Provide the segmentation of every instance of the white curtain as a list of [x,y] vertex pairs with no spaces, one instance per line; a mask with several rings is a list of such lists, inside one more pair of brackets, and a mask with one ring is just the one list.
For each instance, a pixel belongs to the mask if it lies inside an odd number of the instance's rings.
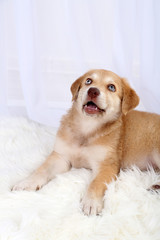
[[26,115],[33,120],[56,127],[59,123],[61,116],[71,104],[70,85],[74,80],[86,71],[92,68],[102,68],[114,71],[121,76],[127,77],[132,86],[136,89],[141,99],[140,109],[148,111],[160,113],[160,42],[160,0],[22,0],[1,0],[0,3],[0,107],[0,115],[11,114]]

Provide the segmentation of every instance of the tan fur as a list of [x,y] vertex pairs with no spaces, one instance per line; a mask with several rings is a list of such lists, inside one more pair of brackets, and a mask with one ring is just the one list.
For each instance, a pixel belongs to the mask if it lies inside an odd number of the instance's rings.
[[[159,115],[136,111],[131,110],[137,106],[139,102],[139,98],[136,93],[129,85],[126,80],[112,72],[104,70],[92,70],[82,76],[72,84],[71,88],[73,104],[72,107],[62,119],[60,127],[58,131],[53,153],[48,158],[31,176],[22,182],[13,187],[14,191],[22,189],[33,190],[39,189],[57,174],[68,171],[72,166],[78,168],[86,168],[91,169],[93,173],[91,182],[85,195],[82,201],[82,208],[85,214],[99,214],[103,207],[103,196],[106,189],[106,185],[113,179],[115,179],[121,167],[124,168],[135,164],[142,169],[146,169],[149,163],[156,167],[160,167],[159,161],[160,147],[160,117]],[[83,107],[87,102],[89,98],[88,91],[91,86],[100,90],[100,95],[94,100],[99,109],[104,110],[92,115],[85,112]],[[109,91],[108,84],[114,84],[116,88],[115,92]],[[93,79],[90,85],[84,84],[87,78]]]

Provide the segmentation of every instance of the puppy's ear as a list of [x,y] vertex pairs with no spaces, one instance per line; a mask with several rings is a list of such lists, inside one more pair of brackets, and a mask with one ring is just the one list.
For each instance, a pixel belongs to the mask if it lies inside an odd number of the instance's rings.
[[70,89],[72,94],[72,101],[75,101],[77,99],[78,95],[78,93],[81,87],[82,77],[79,78],[72,84]]
[[121,80],[122,80],[123,93],[122,104],[122,112],[125,114],[127,114],[127,112],[135,108],[139,103],[139,98],[135,91],[131,88],[126,80],[127,79],[122,78]]

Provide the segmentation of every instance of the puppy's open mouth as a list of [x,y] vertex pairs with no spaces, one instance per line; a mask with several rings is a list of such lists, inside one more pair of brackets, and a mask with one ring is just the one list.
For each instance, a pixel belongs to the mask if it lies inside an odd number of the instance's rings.
[[96,114],[104,112],[105,110],[99,108],[94,102],[90,101],[88,102],[84,105],[83,106],[84,111],[89,114]]

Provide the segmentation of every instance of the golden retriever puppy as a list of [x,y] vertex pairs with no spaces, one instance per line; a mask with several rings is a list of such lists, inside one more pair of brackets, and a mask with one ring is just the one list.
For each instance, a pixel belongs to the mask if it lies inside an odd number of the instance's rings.
[[56,174],[67,172],[71,167],[92,169],[92,178],[82,202],[82,207],[85,214],[98,214],[102,211],[103,205],[103,198],[106,186],[112,179],[115,179],[121,168],[125,168],[135,164],[141,169],[146,169],[148,164],[152,164],[156,169],[160,167],[159,155],[160,151],[160,115],[136,111],[131,111],[139,104],[139,98],[136,93],[129,85],[125,79],[121,78],[113,72],[104,70],[91,70],[82,76],[73,83],[71,87],[72,97],[73,103],[71,108],[68,112],[62,119],[55,142],[54,150],[42,165],[26,179],[13,187],[13,190],[38,190],[49,181],[54,178]]

